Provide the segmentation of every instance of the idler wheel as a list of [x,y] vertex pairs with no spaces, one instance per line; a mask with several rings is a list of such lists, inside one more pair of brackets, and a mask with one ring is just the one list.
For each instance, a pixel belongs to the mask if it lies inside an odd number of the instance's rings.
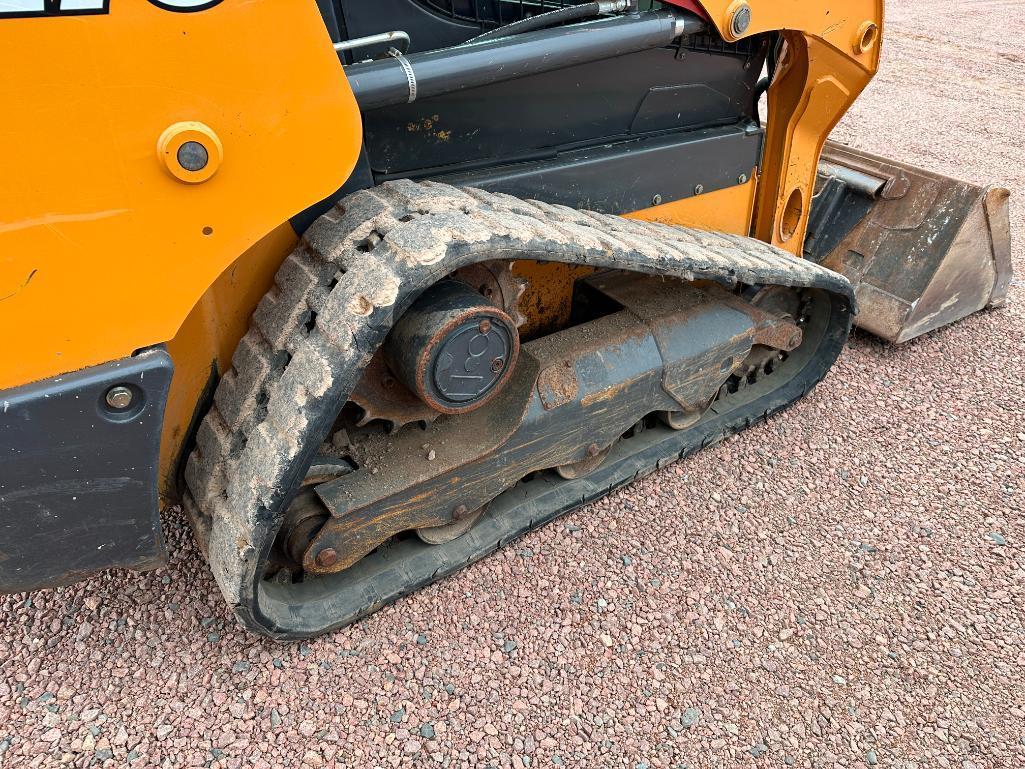
[[475,526],[487,509],[488,505],[484,505],[474,511],[466,512],[465,507],[457,508],[457,512],[453,516],[453,522],[436,526],[418,528],[416,532],[419,538],[426,544],[439,545],[452,541],[462,536]]
[[405,313],[390,333],[384,347],[384,355],[392,371],[406,386],[429,406],[443,413],[456,414],[469,412],[483,405],[501,390],[508,380],[519,353],[519,337],[515,324],[504,311],[489,304],[484,297],[459,280],[445,280],[428,289]]
[[596,444],[591,444],[587,450],[587,455],[582,459],[575,462],[559,466],[555,468],[556,473],[563,479],[572,480],[585,477],[595,471],[602,465],[609,454],[614,444],[611,444],[603,449],[599,448]]

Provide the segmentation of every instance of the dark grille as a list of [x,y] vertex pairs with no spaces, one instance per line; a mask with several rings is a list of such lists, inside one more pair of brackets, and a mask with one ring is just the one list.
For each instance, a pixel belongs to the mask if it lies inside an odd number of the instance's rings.
[[762,42],[762,36],[752,36],[730,44],[717,35],[705,33],[688,37],[683,44],[684,49],[708,53],[737,55],[748,57],[754,54]]

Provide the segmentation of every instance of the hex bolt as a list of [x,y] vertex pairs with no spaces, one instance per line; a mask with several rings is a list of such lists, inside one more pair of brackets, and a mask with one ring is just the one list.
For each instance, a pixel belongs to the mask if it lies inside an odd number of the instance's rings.
[[177,151],[176,158],[180,166],[187,171],[196,172],[201,170],[206,167],[209,161],[209,154],[206,148],[200,143],[196,141],[186,141],[181,145]]
[[478,329],[479,333],[486,335],[491,329],[491,321],[488,319],[484,319],[479,322]]
[[730,31],[733,37],[740,37],[746,32],[750,25],[752,16],[752,12],[750,6],[746,3],[742,3],[733,13],[730,22]]
[[491,368],[492,372],[497,373],[501,371],[504,367],[505,363],[504,359],[500,357],[495,357],[491,362]]
[[107,405],[113,409],[122,410],[128,408],[131,404],[133,400],[133,395],[131,389],[125,386],[114,386],[106,393],[105,400]]
[[597,456],[600,452],[600,447],[595,443],[593,443],[588,446],[587,451],[588,456],[593,458]]
[[318,552],[315,560],[317,565],[323,568],[328,568],[334,565],[338,559],[338,555],[335,549],[327,547]]
[[746,174],[742,173],[737,177],[738,184],[745,184],[748,180],[748,178]]
[[704,192],[704,188],[702,184],[697,184],[694,188],[694,193],[695,195],[699,195],[703,193]]
[[661,194],[655,194],[652,199],[652,205],[658,206],[662,203],[663,199]]
[[460,503],[453,511],[452,515],[455,520],[461,520],[467,515],[469,511],[466,505]]

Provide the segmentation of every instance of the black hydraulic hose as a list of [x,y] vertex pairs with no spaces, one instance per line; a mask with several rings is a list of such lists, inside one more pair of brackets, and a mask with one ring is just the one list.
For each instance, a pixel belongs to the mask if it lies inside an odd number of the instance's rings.
[[754,90],[754,113],[756,121],[761,122],[759,112],[759,103],[762,95],[766,93],[771,83],[770,78],[771,77],[765,76],[759,79],[756,84]]
[[564,23],[593,17],[599,15],[603,9],[600,2],[590,2],[561,8],[522,19],[518,21],[498,27],[467,41],[470,44],[492,40],[517,34],[542,29]]

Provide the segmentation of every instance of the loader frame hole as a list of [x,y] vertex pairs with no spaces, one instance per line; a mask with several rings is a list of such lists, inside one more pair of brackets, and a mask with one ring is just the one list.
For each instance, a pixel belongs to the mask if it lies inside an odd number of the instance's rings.
[[878,32],[878,28],[876,24],[870,22],[866,22],[860,27],[856,45],[856,52],[862,54],[866,53],[872,49],[876,42]]
[[800,225],[804,211],[804,204],[802,192],[799,188],[795,188],[790,194],[785,205],[780,221],[779,230],[781,241],[786,242],[790,240],[798,229]]

